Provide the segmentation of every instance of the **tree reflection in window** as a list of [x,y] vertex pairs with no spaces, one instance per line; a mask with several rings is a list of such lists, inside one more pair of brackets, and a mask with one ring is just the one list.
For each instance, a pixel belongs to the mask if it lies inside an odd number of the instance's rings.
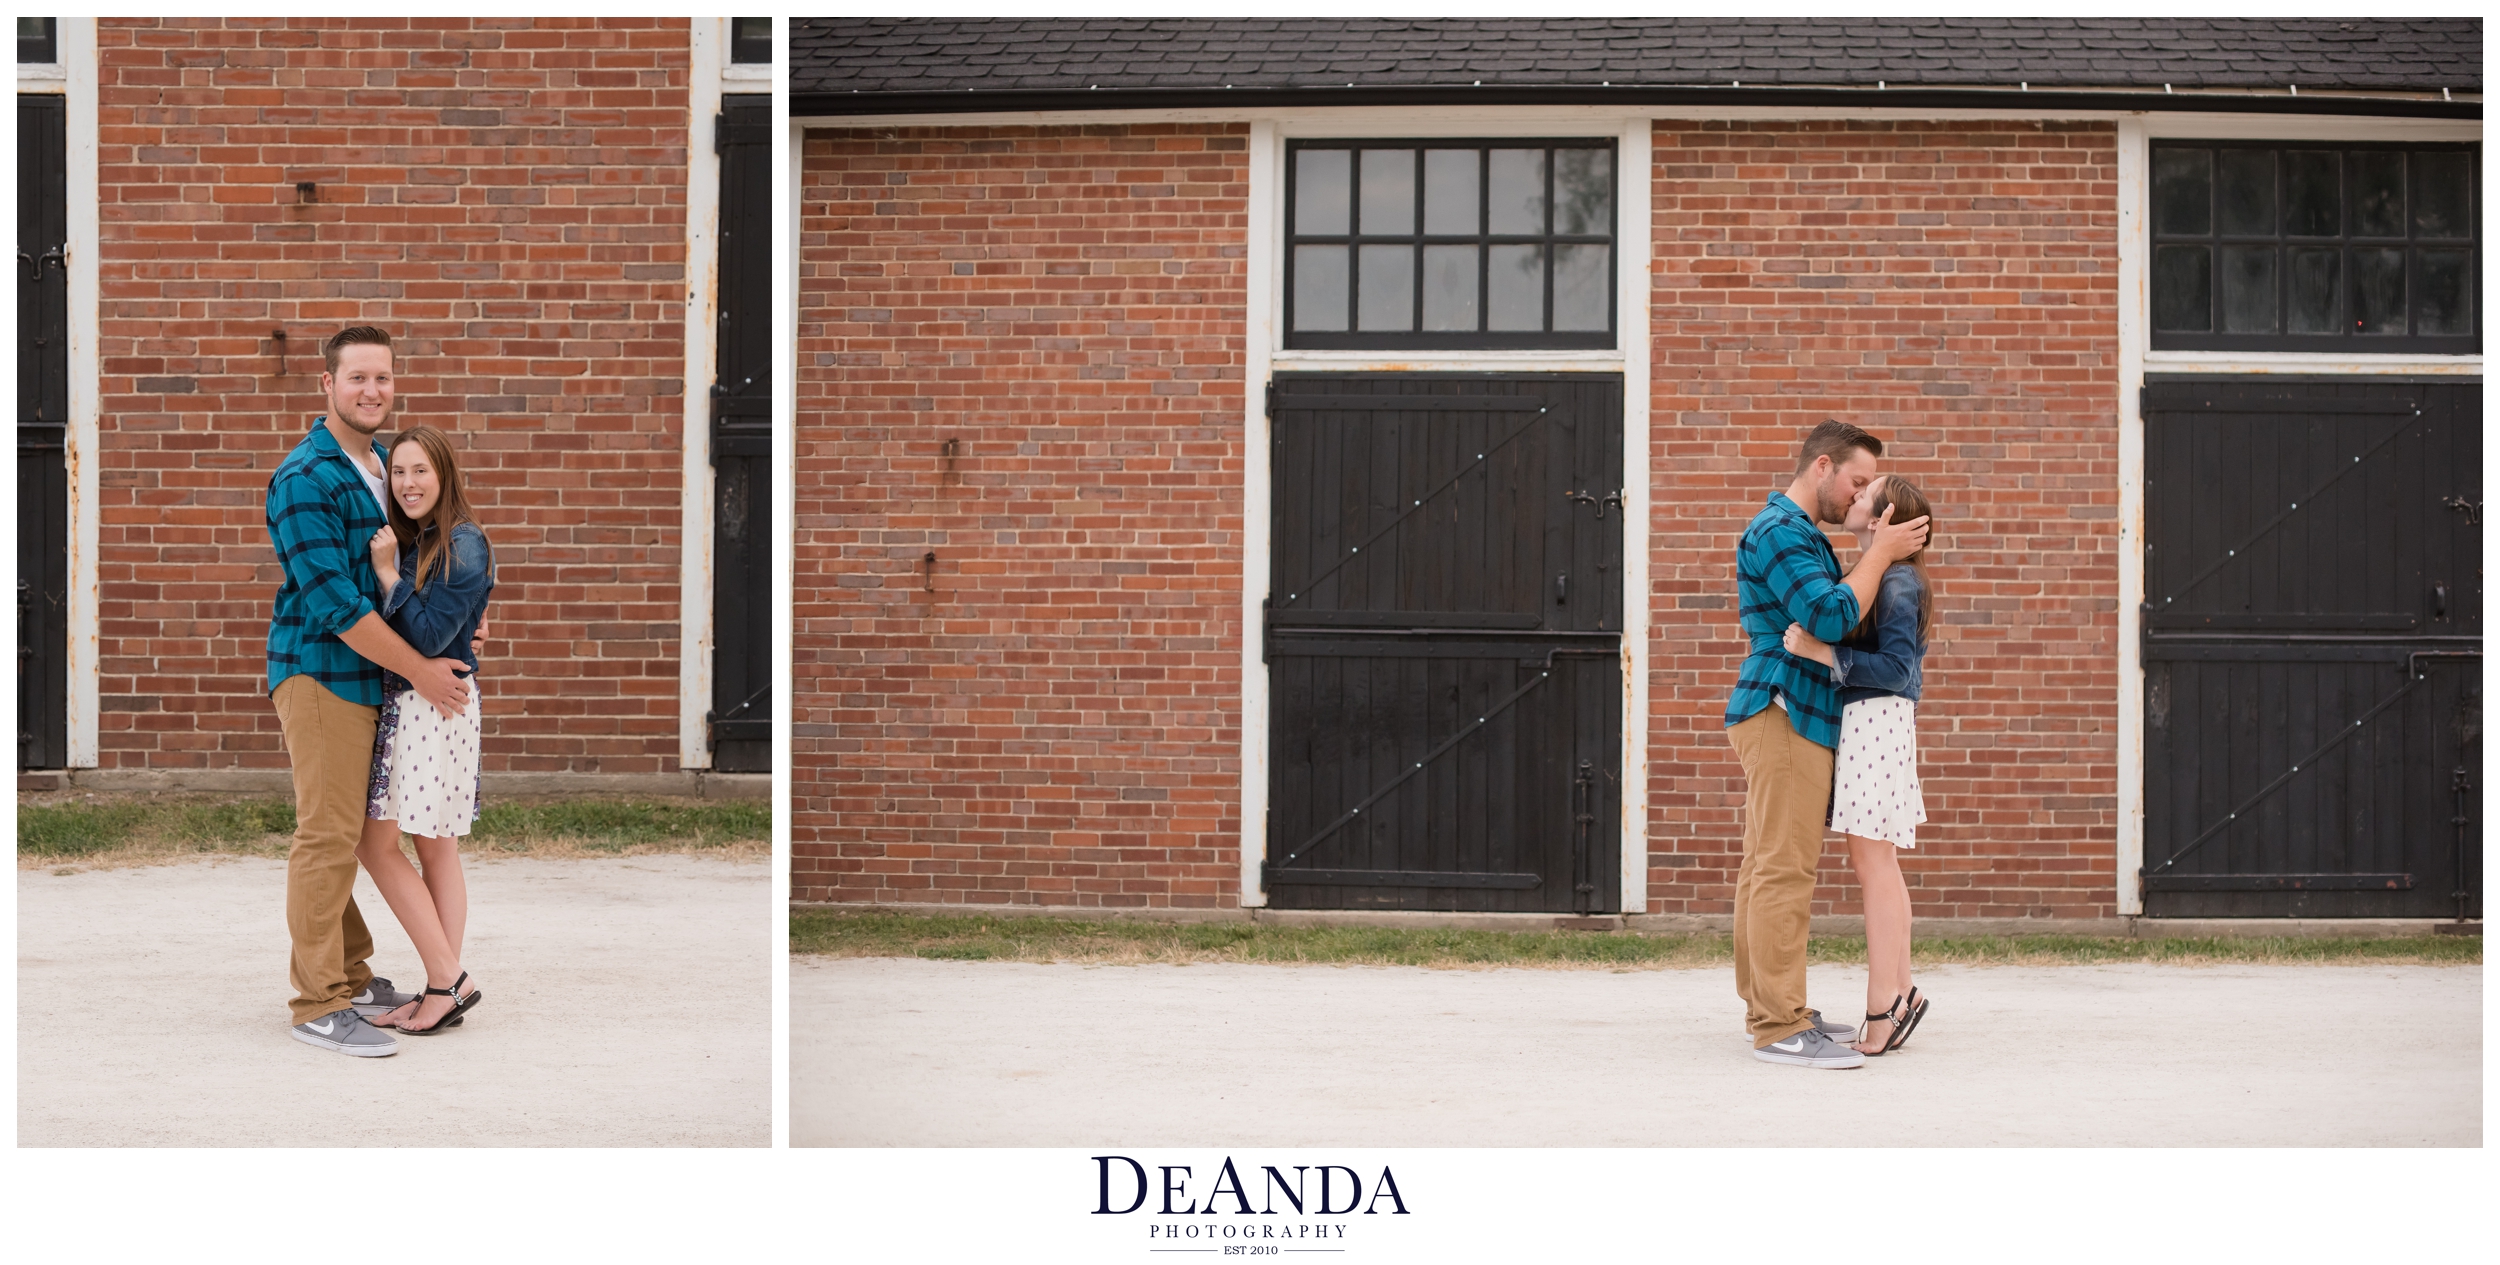
[[1432,140],[1294,141],[1287,161],[1287,347],[1611,347],[1615,341],[1614,228],[1617,192],[1613,143],[1605,140]]

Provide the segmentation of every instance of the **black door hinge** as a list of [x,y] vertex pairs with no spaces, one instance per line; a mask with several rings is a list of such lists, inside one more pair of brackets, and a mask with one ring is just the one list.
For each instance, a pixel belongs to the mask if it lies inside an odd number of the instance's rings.
[[1265,416],[1272,418],[1275,411],[1276,389],[1276,383],[1272,380],[1265,385]]

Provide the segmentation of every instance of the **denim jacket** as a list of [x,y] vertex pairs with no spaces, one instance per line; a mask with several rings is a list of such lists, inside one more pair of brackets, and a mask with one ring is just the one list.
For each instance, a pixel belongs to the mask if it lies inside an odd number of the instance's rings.
[[1918,637],[1918,606],[1922,586],[1917,568],[1907,563],[1895,563],[1883,575],[1876,600],[1873,641],[1856,640],[1835,646],[1834,681],[1839,685],[1842,704],[1876,697],[1897,696],[1919,700],[1925,644]]
[[485,611],[494,581],[491,551],[481,529],[464,521],[453,528],[448,566],[434,573],[421,591],[412,577],[418,549],[403,547],[398,562],[399,579],[381,606],[388,623],[420,654],[428,658],[459,658],[473,673],[478,665],[470,643]]

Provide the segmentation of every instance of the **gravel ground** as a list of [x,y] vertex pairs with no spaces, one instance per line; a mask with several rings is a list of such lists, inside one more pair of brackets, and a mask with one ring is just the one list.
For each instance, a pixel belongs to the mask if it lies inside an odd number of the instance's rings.
[[[793,1146],[1280,1146],[1445,1147],[1658,1146],[2481,1146],[2481,966],[1946,967],[1920,977],[1934,1007],[1907,1047],[1853,1071],[1810,1071],[1753,1060],[1727,969],[1608,972],[1249,965],[1102,966],[797,957],[790,972]],[[1861,970],[1814,967],[1811,993],[1828,1015],[1855,1017],[1863,1005]]]
[[[770,1138],[769,866],[763,862],[656,855],[599,860],[490,860],[468,864],[472,911],[466,962],[486,996],[461,1028],[435,1038],[404,1037],[392,1058],[351,1059],[297,1042],[289,1033],[283,862],[244,858],[73,872],[19,871],[19,1142],[21,1146],[769,1146]],[[356,898],[378,940],[374,968],[406,990],[421,986],[423,970],[386,906],[361,874]]]

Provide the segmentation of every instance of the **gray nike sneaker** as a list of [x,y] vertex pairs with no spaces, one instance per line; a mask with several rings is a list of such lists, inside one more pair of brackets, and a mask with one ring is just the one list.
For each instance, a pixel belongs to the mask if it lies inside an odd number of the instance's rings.
[[335,1012],[293,1027],[291,1031],[295,1038],[311,1045],[355,1057],[381,1057],[396,1054],[399,1045],[393,1036],[365,1022],[362,1016],[352,1009]]
[[[1810,1008],[1807,1013],[1815,1028],[1829,1040],[1839,1044],[1846,1044],[1856,1039],[1858,1032],[1857,1028],[1840,1022],[1827,1020],[1816,1010]],[[388,981],[376,981],[386,987]]]
[[1759,1060],[1822,1069],[1861,1068],[1866,1060],[1863,1054],[1827,1039],[1818,1029],[1810,1028],[1754,1051],[1754,1056]]
[[375,976],[364,990],[350,1000],[356,1014],[368,1018],[387,1013],[409,1003],[420,1000],[418,995],[396,991],[388,979]]

